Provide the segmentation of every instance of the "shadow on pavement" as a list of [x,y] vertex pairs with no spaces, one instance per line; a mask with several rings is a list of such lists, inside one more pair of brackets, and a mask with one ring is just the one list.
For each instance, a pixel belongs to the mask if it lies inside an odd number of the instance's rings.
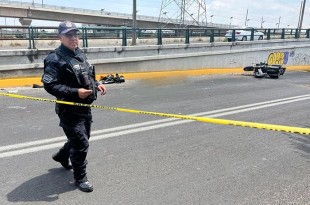
[[59,195],[63,193],[72,191],[76,189],[75,184],[69,182],[72,177],[72,172],[61,168],[55,168],[48,170],[48,173],[38,176],[23,183],[12,191],[6,195],[9,202],[37,202],[41,201],[46,202],[51,202],[59,199]]
[[294,136],[288,135],[291,141],[291,144],[297,149],[299,154],[303,157],[309,160],[310,160],[310,137],[305,135],[300,135]]

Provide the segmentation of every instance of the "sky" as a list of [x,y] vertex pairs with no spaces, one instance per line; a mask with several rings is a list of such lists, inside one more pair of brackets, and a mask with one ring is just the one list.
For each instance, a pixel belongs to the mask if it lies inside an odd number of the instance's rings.
[[[297,28],[302,0],[186,0],[187,5],[191,5],[188,9],[190,13],[194,14],[198,16],[198,2],[205,2],[206,17],[208,23],[230,24],[235,25],[240,28],[243,27],[248,26],[260,28],[277,28],[278,26],[281,28]],[[102,9],[106,12],[115,12],[132,14],[132,10],[133,0],[78,0],[20,0],[20,2],[35,3],[38,5],[43,4],[94,10],[98,11]],[[182,2],[182,0],[136,0],[137,4],[137,15],[142,15],[158,17],[160,16],[168,18],[178,18],[180,10],[177,6],[177,2]],[[310,28],[310,1],[306,3],[303,25],[303,29]],[[20,25],[17,18],[15,19],[0,17],[0,25]],[[60,22],[46,22],[35,20],[32,23],[33,26],[57,26]],[[8,0],[0,0],[0,1],[10,1]]]

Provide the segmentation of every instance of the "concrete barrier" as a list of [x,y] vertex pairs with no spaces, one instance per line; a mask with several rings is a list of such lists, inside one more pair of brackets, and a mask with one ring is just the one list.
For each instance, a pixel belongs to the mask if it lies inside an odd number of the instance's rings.
[[[253,63],[266,62],[273,64],[283,64],[289,67],[294,68],[301,66],[306,70],[310,65],[310,39],[291,39],[287,40],[277,40],[245,42],[225,42],[207,43],[168,45],[129,46],[125,47],[118,46],[114,47],[93,47],[83,49],[92,64],[96,66],[97,75],[102,75],[112,73],[122,73],[133,78],[141,76],[146,72],[161,73],[172,71],[185,71],[182,73],[194,73],[199,74],[212,72],[216,70],[219,72],[223,71],[230,72],[235,71],[240,72],[244,66],[252,65]],[[4,82],[14,78],[17,87],[25,84],[22,79],[28,79],[27,84],[32,82],[37,83],[43,72],[43,60],[52,49],[21,49],[19,50],[4,50],[0,51],[0,87],[8,86]],[[20,81],[18,83],[17,77]]]

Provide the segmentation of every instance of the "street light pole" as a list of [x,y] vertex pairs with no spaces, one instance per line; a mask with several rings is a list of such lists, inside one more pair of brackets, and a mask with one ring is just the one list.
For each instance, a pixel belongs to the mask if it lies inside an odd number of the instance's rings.
[[133,0],[133,10],[132,19],[133,23],[132,34],[132,41],[131,45],[136,45],[136,29],[137,25],[136,14],[137,13],[136,6],[136,0]]
[[261,28],[263,28],[263,23],[267,21],[264,21],[263,17],[262,16],[261,23]]

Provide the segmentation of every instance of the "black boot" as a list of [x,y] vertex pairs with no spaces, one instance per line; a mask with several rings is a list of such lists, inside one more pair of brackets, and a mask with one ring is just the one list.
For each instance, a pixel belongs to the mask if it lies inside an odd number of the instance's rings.
[[75,181],[76,186],[82,191],[85,192],[91,192],[93,191],[93,187],[91,183],[90,183],[86,177],[85,178],[78,180]]
[[61,164],[64,168],[69,170],[72,169],[72,165],[70,164],[69,159],[64,159],[59,156],[57,152],[56,155],[55,153],[52,157],[54,161],[55,160],[57,162],[61,163]]

